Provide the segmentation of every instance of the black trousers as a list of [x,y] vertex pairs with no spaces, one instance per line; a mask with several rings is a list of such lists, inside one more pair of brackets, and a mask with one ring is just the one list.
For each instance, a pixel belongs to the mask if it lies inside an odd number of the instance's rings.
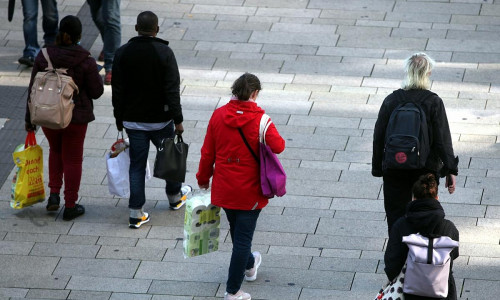
[[393,224],[401,217],[405,215],[407,204],[412,201],[412,188],[414,184],[420,176],[429,173],[433,173],[436,177],[439,185],[439,178],[435,172],[426,169],[408,170],[399,170],[389,169],[384,171],[383,180],[384,206],[387,218],[388,228],[389,233]]

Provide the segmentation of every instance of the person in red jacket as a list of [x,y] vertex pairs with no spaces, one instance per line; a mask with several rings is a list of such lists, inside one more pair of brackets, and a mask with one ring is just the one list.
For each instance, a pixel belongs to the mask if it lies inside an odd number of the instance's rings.
[[[257,105],[256,101],[261,87],[259,79],[253,74],[245,73],[232,84],[232,97],[229,103],[215,110],[210,120],[202,149],[197,178],[198,184],[201,189],[208,189],[210,185],[210,179],[213,175],[211,194],[211,204],[224,208],[230,227],[230,233],[233,244],[232,254],[229,268],[225,299],[251,299],[250,295],[240,290],[243,280],[252,281],[256,279],[257,270],[261,263],[262,259],[259,252],[251,252],[251,244],[258,217],[261,211],[268,203],[268,199],[262,193],[260,182],[260,167],[245,144],[237,128],[241,129],[254,153],[259,153],[259,126],[261,117],[266,112]],[[271,124],[264,139],[274,153],[281,153],[285,148],[285,142],[278,132],[274,124]]]
[[[47,47],[47,51],[54,68],[67,68],[67,74],[71,76],[79,89],[79,93],[74,95],[73,100],[75,104],[71,122],[65,129],[51,129],[44,127],[41,127],[49,143],[49,181],[50,195],[46,209],[51,212],[59,209],[60,201],[60,191],[64,181],[64,192],[65,208],[63,214],[63,220],[68,221],[84,214],[85,210],[83,206],[76,203],[81,181],[84,144],[88,123],[96,119],[93,112],[93,99],[97,99],[104,93],[103,82],[98,70],[96,62],[89,52],[79,45],[82,32],[82,25],[77,16],[68,15],[60,21],[59,32],[56,38],[56,45]],[[40,51],[35,59],[28,91],[31,91],[35,76],[39,71],[43,71],[48,67],[48,63]],[[30,112],[27,104],[25,118],[25,127],[27,131],[37,129],[31,122]]]

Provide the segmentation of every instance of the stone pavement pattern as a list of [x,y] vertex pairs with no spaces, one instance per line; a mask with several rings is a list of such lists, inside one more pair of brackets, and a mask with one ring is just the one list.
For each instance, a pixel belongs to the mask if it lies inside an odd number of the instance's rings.
[[[500,292],[500,152],[498,144],[500,113],[500,4],[498,0],[403,1],[383,0],[196,0],[122,1],[123,42],[134,36],[135,18],[140,11],[148,9],[156,12],[160,19],[160,37],[170,40],[181,69],[185,140],[191,144],[186,184],[194,185],[200,149],[211,112],[228,101],[232,82],[244,71],[256,73],[264,84],[259,103],[268,112],[287,142],[287,149],[280,157],[289,176],[288,193],[284,198],[273,199],[260,217],[254,239],[254,249],[264,254],[258,280],[242,286],[256,299],[371,299],[385,281],[383,253],[387,238],[381,179],[370,176],[372,133],[379,107],[385,96],[401,85],[403,59],[417,51],[426,51],[439,62],[432,75],[432,90],[442,97],[446,105],[456,153],[460,158],[457,192],[451,196],[441,191],[440,197],[448,217],[460,229],[460,255],[454,267],[460,299],[497,299]],[[105,95],[95,102],[96,121],[91,123],[87,134],[80,202],[86,206],[88,213],[72,222],[62,222],[60,211],[49,215],[42,203],[20,211],[11,210],[8,202],[13,171],[0,190],[0,299],[213,299],[223,297],[231,246],[227,223],[222,224],[221,251],[186,260],[182,256],[182,236],[183,212],[169,211],[161,180],[148,181],[146,210],[152,214],[152,221],[138,230],[127,229],[127,200],[110,196],[108,192],[104,157],[117,135],[112,115],[110,87],[106,87]],[[0,17],[0,93],[13,86],[27,87],[30,70],[16,64],[23,46],[21,11],[18,0],[13,23]],[[61,16],[78,13],[84,0],[62,0],[58,2]],[[99,37],[90,50],[95,56],[99,53],[102,43]],[[46,167],[48,147],[40,131],[37,136],[44,149]],[[3,15],[8,1],[0,0]]]

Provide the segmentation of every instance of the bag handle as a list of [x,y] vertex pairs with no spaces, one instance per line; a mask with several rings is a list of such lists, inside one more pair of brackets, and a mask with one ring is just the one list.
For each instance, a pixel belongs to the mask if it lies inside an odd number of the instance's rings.
[[261,143],[266,144],[265,141],[265,136],[269,127],[272,122],[267,114],[263,114],[260,121],[259,132],[259,140]]
[[31,146],[37,145],[36,137],[35,136],[35,132],[31,130],[29,131],[28,132],[25,141],[25,148],[29,148],[27,147]]
[[67,68],[54,68],[47,50],[47,48],[42,48],[42,53],[48,64],[48,66],[46,69],[47,71],[51,71],[55,73],[57,75],[58,79],[57,84],[58,82],[58,93],[61,93],[62,85],[62,81],[60,75],[61,74],[67,74]]
[[259,159],[255,153],[250,146],[243,133],[241,128],[238,128],[239,133],[243,140],[245,144],[254,158],[258,164],[260,164],[260,160]]

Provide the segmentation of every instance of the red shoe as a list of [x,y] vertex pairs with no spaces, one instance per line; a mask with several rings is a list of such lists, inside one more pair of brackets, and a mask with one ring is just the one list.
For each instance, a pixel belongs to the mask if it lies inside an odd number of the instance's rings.
[[111,85],[112,77],[112,71],[106,71],[104,79],[104,84],[107,85]]

